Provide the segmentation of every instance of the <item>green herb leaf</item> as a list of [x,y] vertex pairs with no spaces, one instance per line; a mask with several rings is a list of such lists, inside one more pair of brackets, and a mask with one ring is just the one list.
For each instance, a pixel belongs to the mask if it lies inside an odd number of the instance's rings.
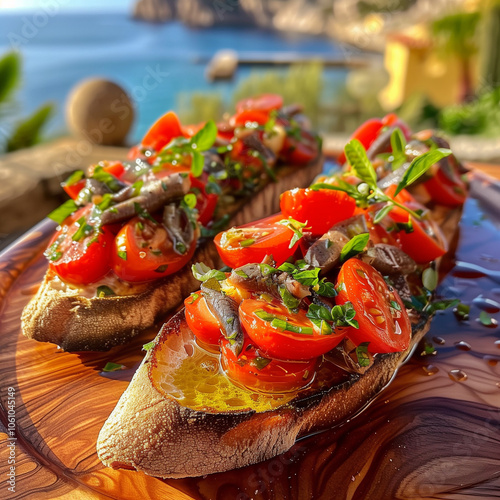
[[132,188],[134,189],[134,196],[138,196],[139,195],[141,190],[144,183],[144,181],[142,180],[138,180],[140,181],[137,181],[132,184]]
[[142,350],[147,351],[148,351],[155,347],[156,343],[154,340],[150,342],[143,345]]
[[360,179],[371,187],[376,187],[377,178],[375,170],[367,156],[366,151],[360,142],[356,139],[352,139],[345,147],[344,150],[346,157],[353,170],[353,173]]
[[190,140],[192,147],[198,151],[205,151],[211,148],[216,140],[217,134],[217,127],[214,121],[212,119],[206,123],[204,127],[197,132]]
[[389,213],[394,207],[394,205],[392,204],[388,204],[376,213],[375,218],[374,216],[373,222],[376,224],[380,223]]
[[276,319],[276,316],[262,309],[260,309],[253,312],[259,318],[267,322],[271,322],[274,319]]
[[117,253],[118,257],[122,259],[123,260],[127,260],[127,254],[126,250],[118,250]]
[[396,222],[396,227],[397,231],[403,231],[408,234],[414,232],[413,221],[413,220],[410,214],[409,216],[408,223]]
[[456,309],[453,311],[455,315],[459,320],[464,321],[469,319],[470,310],[470,306],[462,303],[457,299]]
[[102,298],[103,297],[110,296],[114,296],[116,295],[114,291],[109,287],[105,285],[102,285],[97,287],[96,292],[96,297]]
[[162,273],[166,271],[168,267],[168,264],[162,264],[164,265],[160,265],[157,269],[156,267],[155,272]]
[[79,208],[73,200],[68,200],[60,206],[50,213],[49,213],[47,217],[52,220],[59,224],[62,224],[66,218],[75,212]]
[[66,186],[71,186],[77,183],[84,178],[85,174],[82,170],[78,170],[74,172],[65,180],[64,185]]
[[253,359],[252,359],[251,363],[259,370],[261,370],[267,366],[271,361],[271,359],[262,357],[257,357]]
[[430,267],[424,270],[422,274],[422,282],[425,288],[430,291],[434,291],[436,289],[438,282],[438,274],[436,270]]
[[404,135],[399,128],[395,128],[391,135],[392,161],[392,169],[395,170],[402,166],[406,161],[407,159],[405,150],[406,146],[406,140]]
[[285,286],[280,286],[279,288],[279,292],[281,297],[284,304],[287,308],[290,311],[295,309],[298,308],[299,304],[300,304],[300,300],[295,297],[289,292]]
[[111,362],[107,362],[103,369],[101,370],[104,372],[113,372],[125,369],[126,368],[125,365],[115,363]]
[[134,208],[135,212],[138,216],[151,221],[152,222],[156,225],[158,225],[158,222],[151,216],[147,210],[142,207],[139,203],[135,202],[134,203]]
[[442,300],[434,301],[430,303],[426,310],[430,312],[432,312],[440,310],[444,310],[460,305],[460,300],[458,299],[450,299],[446,300]]
[[198,177],[202,175],[204,167],[204,157],[201,153],[197,151],[193,151],[192,153],[192,157],[191,172],[194,177]]
[[451,154],[451,150],[442,148],[438,148],[427,152],[422,155],[415,158],[406,171],[396,189],[395,194],[396,195],[403,189],[407,187],[411,184],[431,168],[435,164],[443,158],[447,157]]
[[192,209],[196,207],[197,202],[197,198],[195,194],[191,193],[187,193],[183,198],[184,202],[187,206],[188,207]]
[[493,324],[493,320],[491,316],[487,313],[485,311],[481,311],[479,317],[480,322],[485,326],[490,326]]
[[341,251],[341,263],[358,254],[362,252],[365,248],[369,240],[369,233],[363,233],[353,237],[349,242],[345,244]]
[[234,271],[237,275],[246,279],[249,276],[241,269],[235,269]]
[[239,242],[240,246],[243,247],[248,247],[254,244],[255,243],[255,239],[250,238]]
[[368,348],[369,342],[364,342],[359,345],[356,349],[356,353],[358,364],[362,367],[366,367],[370,365],[370,360],[368,352]]
[[87,222],[85,217],[82,217],[75,222],[79,226],[76,232],[73,234],[72,239],[74,241],[79,241],[84,238],[91,235],[92,234],[94,230],[93,226],[89,225]]
[[259,263],[259,268],[263,276],[268,276],[277,272],[279,270],[267,264],[261,263],[260,265]]
[[313,335],[313,327],[303,327],[295,325],[287,321],[278,318],[274,318],[271,322],[271,327],[284,331],[289,331],[295,333],[309,335]]
[[211,279],[216,279],[214,280],[221,281],[227,278],[225,273],[219,270],[212,269],[203,263],[199,262],[191,266],[192,272],[194,277],[198,280],[202,282],[206,282]]
[[290,250],[303,236],[303,230],[306,226],[306,223],[302,223],[290,217],[287,219],[282,219],[277,223],[284,225],[293,231],[294,234],[290,242],[289,246]]
[[119,180],[114,176],[105,170],[102,165],[97,165],[95,168],[91,177],[96,180],[106,185],[111,191],[116,192],[118,191],[123,187]]

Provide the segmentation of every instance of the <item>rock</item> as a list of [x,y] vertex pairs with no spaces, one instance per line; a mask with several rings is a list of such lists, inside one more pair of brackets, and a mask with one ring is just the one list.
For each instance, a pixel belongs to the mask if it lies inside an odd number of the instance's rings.
[[72,89],[66,103],[66,118],[68,127],[75,137],[86,139],[95,144],[110,145],[116,145],[123,144],[133,122],[134,116],[134,111],[132,103],[129,97],[123,89],[115,83],[104,79],[93,78],[83,81]]
[[237,52],[231,49],[226,49],[217,51],[209,63],[206,69],[206,78],[210,81],[218,79],[232,79],[238,67],[238,56]]
[[173,9],[168,0],[138,0],[134,6],[133,13],[134,18],[152,22],[164,22],[173,18]]

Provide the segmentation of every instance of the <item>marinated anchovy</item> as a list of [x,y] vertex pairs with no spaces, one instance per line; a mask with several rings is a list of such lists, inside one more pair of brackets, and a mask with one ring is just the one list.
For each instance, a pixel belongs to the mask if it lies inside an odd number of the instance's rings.
[[174,242],[174,247],[177,252],[183,254],[190,247],[194,237],[194,230],[192,224],[188,221],[184,220],[184,225],[182,219],[183,211],[179,209],[175,203],[171,203],[165,206],[163,216],[163,222],[165,226],[170,233]]
[[224,335],[230,342],[232,351],[238,356],[243,346],[243,333],[240,322],[239,315],[239,304],[232,298],[218,290],[210,287],[203,283],[201,289],[208,305],[211,310],[219,320]]
[[230,277],[231,282],[249,291],[260,293],[267,293],[279,299],[281,297],[279,289],[283,287],[296,298],[301,299],[311,294],[309,287],[302,284],[292,278],[288,273],[279,271],[270,273],[268,271],[269,267],[264,264],[248,264],[233,270]]
[[187,193],[190,186],[190,182],[187,176],[180,174],[173,174],[163,179],[157,179],[143,185],[139,195],[119,203],[105,210],[102,215],[102,225],[122,221],[132,217],[137,214],[137,206],[150,213],[154,212],[163,206],[169,201],[181,197]]
[[414,260],[399,248],[391,245],[380,243],[368,248],[367,250],[360,255],[361,259],[371,265],[383,275],[398,273],[405,275],[410,274],[417,269],[417,265]]
[[405,276],[401,274],[390,274],[389,279],[392,284],[394,288],[398,293],[402,300],[405,301],[411,302],[411,298],[412,294],[409,285]]
[[264,144],[262,142],[256,134],[252,133],[247,135],[242,138],[244,145],[253,150],[258,152],[266,162],[269,166],[273,166],[276,162],[277,158],[274,152]]
[[340,263],[340,256],[343,247],[353,236],[368,232],[365,219],[363,215],[357,215],[346,220],[334,226],[311,246],[303,259],[311,266],[321,268],[323,274],[332,269]]

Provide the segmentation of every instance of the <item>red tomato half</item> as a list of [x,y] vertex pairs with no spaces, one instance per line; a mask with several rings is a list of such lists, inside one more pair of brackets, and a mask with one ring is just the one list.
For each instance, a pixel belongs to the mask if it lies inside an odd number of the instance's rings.
[[102,161],[95,165],[91,165],[88,169],[88,177],[92,176],[96,167],[101,166],[104,171],[112,175],[118,179],[124,174],[125,168],[123,164],[119,161]]
[[[239,315],[242,326],[253,342],[262,350],[264,354],[272,358],[287,360],[306,360],[313,359],[329,351],[338,345],[345,335],[345,329],[335,331],[329,335],[322,335],[317,327],[306,316],[306,311],[302,310],[291,314],[283,304],[277,301],[270,302],[254,299],[246,299],[240,304]],[[261,318],[265,314],[272,315],[278,319],[286,321],[293,329],[301,329],[305,333],[298,333],[282,329],[273,325],[270,321]]]
[[64,281],[78,285],[83,285],[95,282],[102,278],[110,269],[110,260],[114,235],[104,226],[97,235],[97,240],[93,241],[96,237],[95,231],[89,225],[88,229],[78,240],[72,239],[78,236],[77,232],[88,224],[87,218],[90,209],[85,207],[69,218],[68,224],[63,224],[61,230],[56,233],[52,239],[47,250],[46,255],[50,262],[49,267]]
[[211,311],[208,306],[206,300],[201,291],[199,291],[184,300],[185,310],[185,315],[188,325],[197,338],[206,344],[217,345],[222,336],[219,321]]
[[322,235],[328,231],[333,225],[352,216],[356,206],[356,201],[346,193],[341,191],[325,189],[321,189],[316,191],[308,188],[304,189],[296,188],[285,192],[281,195],[280,206],[282,212],[285,217],[291,217],[301,222],[306,223],[309,231],[316,235]]
[[440,167],[430,180],[426,181],[423,185],[433,201],[443,205],[452,207],[461,206],[465,201],[467,194],[467,187],[465,183],[451,165],[447,165],[447,171],[443,171],[443,167]]
[[342,265],[337,281],[336,287],[339,292],[336,300],[339,305],[351,302],[356,312],[355,320],[359,322],[359,330],[349,326],[347,337],[357,345],[369,341],[368,351],[372,353],[401,352],[408,347],[411,339],[411,324],[405,308],[397,292],[388,286],[380,273],[371,266],[353,257]]
[[284,393],[296,391],[308,385],[312,379],[319,363],[318,359],[303,361],[283,361],[262,357],[259,351],[247,337],[242,350],[238,357],[230,350],[228,341],[224,338],[221,343],[221,364],[226,373],[236,384],[255,391],[270,393]]
[[63,183],[62,186],[64,190],[72,199],[76,199],[77,198],[80,191],[85,187],[86,182],[85,178],[80,180],[72,184]]
[[182,255],[174,250],[174,244],[166,228],[160,223],[156,224],[149,220],[143,218],[135,217],[126,223],[116,236],[111,257],[112,267],[117,276],[124,280],[133,282],[154,280],[174,273],[184,266],[191,258],[196,248],[196,238]]
[[[432,220],[423,219],[419,221],[412,217],[413,232],[407,233],[403,230],[396,234],[400,242],[402,250],[415,260],[418,264],[424,264],[436,259],[446,253],[446,241],[442,236],[440,229]],[[403,204],[414,210],[426,210],[426,208],[415,200],[409,192],[403,189],[395,198],[398,202]],[[396,222],[403,223],[408,223],[410,215],[406,211],[398,207],[394,207],[389,216]],[[386,190],[386,194],[392,197],[397,187],[393,185]]]
[[[367,150],[372,143],[373,143],[378,136],[381,130],[385,126],[381,119],[373,118],[368,120],[358,127],[351,136],[351,139],[357,139]],[[346,161],[346,157],[344,151],[338,156],[338,161],[342,166]]]
[[316,159],[319,154],[319,144],[314,135],[305,130],[299,130],[300,137],[296,137],[295,135],[286,134],[280,157],[286,162],[295,165],[305,165]]
[[292,256],[298,246],[299,242],[289,249],[291,240],[294,235],[293,231],[279,222],[286,218],[280,213],[266,218],[219,233],[214,240],[221,258],[228,267],[236,268],[248,263],[259,263],[267,256],[272,255],[277,265],[281,265],[285,260]]
[[218,200],[218,195],[214,193],[206,193],[205,185],[200,179],[190,175],[191,185],[190,193],[191,191],[196,195],[197,199],[196,209],[198,210],[198,222],[204,226],[206,226],[212,219]]
[[244,126],[248,122],[254,122],[260,125],[265,125],[269,119],[269,113],[265,111],[259,110],[245,109],[235,114],[231,121],[234,125],[239,126]]
[[155,122],[143,138],[142,142],[142,146],[151,148],[158,152],[173,139],[183,135],[181,125],[177,116],[174,112],[169,111]]
[[237,114],[245,110],[257,110],[269,113],[270,111],[279,109],[283,107],[283,99],[280,95],[274,94],[263,94],[263,95],[256,97],[244,99],[240,101],[236,104],[236,108]]

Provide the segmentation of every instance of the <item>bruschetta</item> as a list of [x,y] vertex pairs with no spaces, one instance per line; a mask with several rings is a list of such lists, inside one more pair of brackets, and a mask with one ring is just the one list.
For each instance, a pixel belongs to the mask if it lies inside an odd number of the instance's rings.
[[[246,466],[288,451],[297,438],[335,424],[355,414],[387,385],[428,329],[434,310],[454,303],[433,303],[433,292],[437,283],[436,264],[444,253],[460,217],[460,206],[448,207],[440,226],[432,220],[432,210],[418,202],[406,189],[416,181],[427,182],[443,168],[455,169],[448,149],[430,143],[417,154],[413,154],[422,140],[407,143],[399,126],[390,131],[393,144],[391,154],[370,160],[360,141],[353,139],[345,148],[348,165],[342,174],[322,178],[309,188],[289,190],[281,195],[281,214],[222,232],[214,239],[223,262],[234,269],[228,274],[199,263],[193,266],[193,275],[202,282],[200,290],[185,299],[185,307],[163,326],[155,340],[145,347],[147,355],[99,434],[97,445],[98,455],[107,467],[133,469],[162,478],[198,476]],[[399,154],[408,157],[393,169]]]
[[22,313],[22,327],[25,335],[35,340],[55,343],[66,351],[105,350],[125,342],[139,332],[153,325],[162,315],[178,306],[197,285],[189,269],[194,262],[203,261],[214,268],[222,265],[212,242],[213,235],[229,223],[238,224],[275,212],[279,207],[279,193],[295,185],[308,185],[322,170],[321,144],[317,137],[305,126],[298,107],[285,107],[279,95],[265,95],[239,102],[235,114],[216,125],[213,121],[198,126],[182,127],[175,114],[170,112],[159,119],[146,134],[140,145],[132,148],[127,162],[101,162],[90,167],[87,172],[76,172],[62,185],[71,199],[50,215],[59,225],[45,253],[49,268],[38,291]]

